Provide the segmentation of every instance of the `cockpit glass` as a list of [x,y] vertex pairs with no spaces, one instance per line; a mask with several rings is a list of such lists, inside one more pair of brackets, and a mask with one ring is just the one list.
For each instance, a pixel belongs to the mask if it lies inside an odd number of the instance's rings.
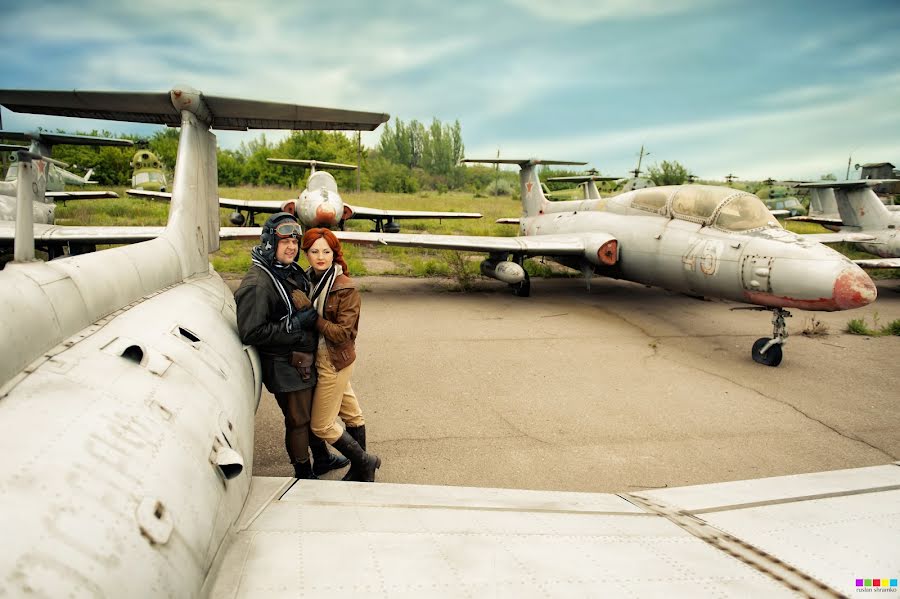
[[655,188],[648,188],[636,192],[632,201],[632,207],[650,212],[661,213],[665,206],[668,198],[668,194]]
[[672,204],[672,212],[677,216],[706,220],[712,215],[718,205],[727,197],[734,194],[735,190],[728,188],[723,188],[692,186],[685,186],[677,191]]
[[762,202],[755,195],[743,194],[735,197],[723,205],[713,224],[719,228],[730,231],[745,231],[769,226],[777,227],[777,221]]
[[133,175],[133,185],[137,185],[150,182],[150,174],[147,172],[140,172]]
[[307,185],[307,189],[311,190],[319,190],[324,188],[330,192],[337,192],[337,186],[333,177],[330,173],[323,171],[318,171],[310,176]]

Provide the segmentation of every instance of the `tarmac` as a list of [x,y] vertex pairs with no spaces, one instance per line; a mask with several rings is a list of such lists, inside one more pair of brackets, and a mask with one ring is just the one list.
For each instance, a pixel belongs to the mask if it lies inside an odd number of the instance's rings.
[[[884,464],[900,460],[900,336],[864,337],[845,332],[850,319],[865,318],[870,327],[900,319],[900,280],[878,283],[879,300],[863,309],[831,313],[792,310],[783,363],[774,369],[751,361],[750,347],[757,338],[772,336],[771,313],[731,309],[744,305],[720,300],[704,300],[628,282],[594,278],[588,292],[582,279],[533,279],[531,298],[514,297],[502,282],[480,280],[471,292],[452,292],[446,280],[387,277],[359,277],[363,303],[353,384],[366,416],[369,449],[383,459],[376,480],[385,482],[571,491],[624,492]],[[283,420],[274,398],[264,390],[257,415],[253,475],[291,476],[283,443]],[[802,332],[827,327],[827,334],[806,336]],[[343,472],[332,472],[324,478],[339,478]]]

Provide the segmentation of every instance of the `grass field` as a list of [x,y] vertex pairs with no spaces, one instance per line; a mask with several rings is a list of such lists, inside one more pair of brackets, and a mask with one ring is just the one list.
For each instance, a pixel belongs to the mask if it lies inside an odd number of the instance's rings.
[[[478,212],[484,216],[480,219],[408,220],[400,221],[401,232],[466,235],[514,236],[517,232],[517,226],[496,224],[495,220],[502,217],[518,217],[521,209],[519,201],[508,196],[478,197],[462,192],[402,194],[364,192],[342,194],[348,204],[385,209]],[[477,275],[482,254],[411,248],[381,247],[359,247],[346,244],[344,253],[353,274],[392,274],[408,276],[450,276],[460,280]],[[168,203],[127,197],[124,188],[114,189],[121,198],[71,202],[56,207],[57,224],[66,225],[165,225],[168,213]],[[212,263],[220,273],[243,274],[250,265],[249,251],[255,241],[223,241],[220,250],[211,256]],[[256,200],[287,200],[297,196],[298,191],[272,187],[220,188],[221,196],[237,199]],[[545,264],[538,260],[528,260],[525,267],[532,276],[579,276],[575,272]],[[800,234],[829,232],[821,226],[809,223],[787,222],[785,227]],[[831,246],[853,259],[873,257],[842,242]],[[900,278],[900,268],[882,271],[869,271],[871,278]],[[372,222],[350,220],[347,230],[368,231],[372,226]],[[230,210],[221,209],[221,225],[231,226],[229,220]],[[264,223],[265,215],[259,215],[256,224]]]

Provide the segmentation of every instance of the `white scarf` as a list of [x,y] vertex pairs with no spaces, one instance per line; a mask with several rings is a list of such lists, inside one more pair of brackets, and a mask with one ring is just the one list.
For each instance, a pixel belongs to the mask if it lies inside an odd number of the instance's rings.
[[[343,274],[343,270],[340,264],[333,264],[331,268],[324,273],[322,277],[312,290],[311,300],[319,315],[324,318],[324,309],[326,300],[337,277]],[[315,272],[310,267],[310,276]]]

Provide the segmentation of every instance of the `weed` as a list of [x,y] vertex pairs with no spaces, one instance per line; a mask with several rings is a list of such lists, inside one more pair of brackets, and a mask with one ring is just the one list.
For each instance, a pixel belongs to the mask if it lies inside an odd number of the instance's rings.
[[892,321],[886,325],[881,329],[881,333],[884,335],[900,336],[900,319],[895,319],[897,320]]
[[847,324],[847,331],[852,334],[870,336],[874,336],[877,334],[867,326],[865,318],[858,319],[852,319]]
[[804,320],[804,326],[800,334],[811,337],[818,336],[823,336],[828,334],[828,326],[814,316]]

